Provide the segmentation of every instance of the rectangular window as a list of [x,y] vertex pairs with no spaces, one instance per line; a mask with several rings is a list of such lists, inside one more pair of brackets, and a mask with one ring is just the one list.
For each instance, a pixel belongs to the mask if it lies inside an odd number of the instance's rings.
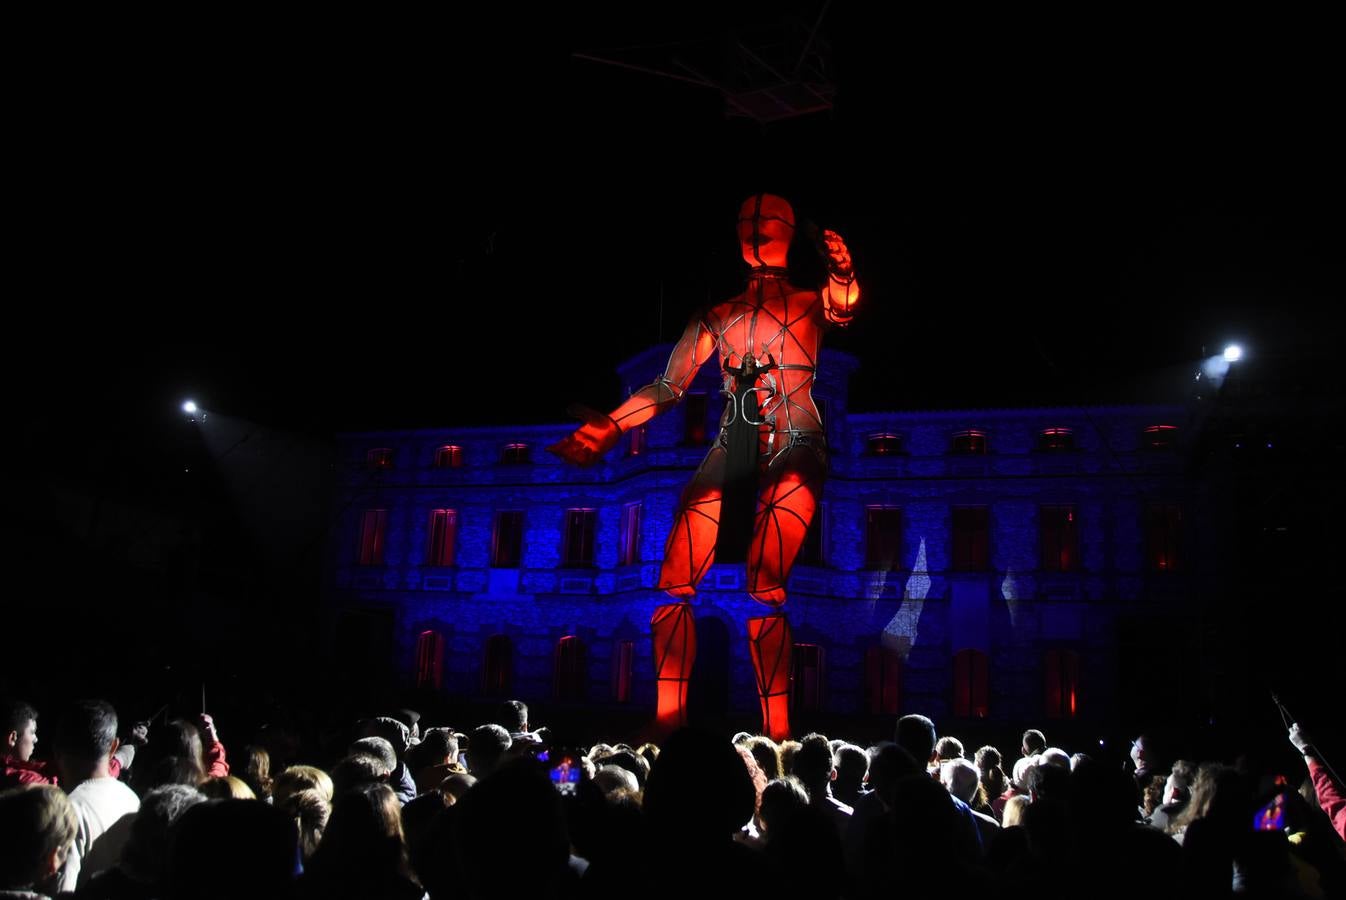
[[954,655],[954,716],[962,718],[985,718],[989,711],[989,694],[988,659],[986,653],[973,649],[963,649]]
[[823,690],[823,648],[815,644],[797,644],[793,644],[793,667],[792,702],[793,712],[817,712],[822,710]]
[[416,688],[442,689],[443,655],[444,642],[442,635],[430,628],[419,633],[416,648]]
[[634,664],[634,642],[630,640],[616,641],[613,658],[613,696],[615,701],[619,703],[627,703],[631,701],[632,687],[632,676]]
[[1146,529],[1148,565],[1152,571],[1172,571],[1177,568],[1179,560],[1178,551],[1179,536],[1181,521],[1181,508],[1175,504],[1156,504],[1148,507]]
[[866,511],[866,568],[888,570],[896,570],[899,566],[901,555],[901,509],[892,507],[868,507]]
[[392,468],[393,462],[394,452],[392,448],[374,448],[367,451],[366,456],[366,464],[369,469],[374,470],[384,470]]
[[627,434],[627,455],[632,457],[644,455],[647,449],[648,426],[643,424],[629,430]]
[[826,515],[826,504],[819,504],[809,524],[797,561],[801,564],[815,566],[825,566],[824,547],[824,534]]
[[1048,649],[1045,657],[1044,672],[1046,703],[1046,715],[1051,718],[1075,718],[1078,712],[1079,674],[1079,655],[1076,650]]
[[880,645],[873,645],[866,649],[865,660],[866,694],[868,711],[875,715],[895,715],[899,709],[901,661],[898,654]]
[[627,503],[623,507],[621,524],[619,565],[631,565],[640,562],[640,543],[641,503]]
[[383,564],[386,533],[387,509],[366,509],[361,514],[357,564],[364,566],[375,566]]
[[1078,569],[1078,530],[1074,506],[1042,506],[1040,510],[1040,539],[1042,555],[1042,568],[1047,571],[1072,572]]
[[429,527],[429,547],[427,557],[428,564],[434,566],[453,566],[456,537],[456,511],[451,509],[436,509],[431,511]]
[[705,445],[707,439],[708,399],[705,393],[687,393],[683,401],[685,418],[684,423],[684,444],[691,446]]
[[562,565],[569,567],[589,567],[594,565],[594,544],[596,520],[596,509],[568,509],[565,515],[564,543]]
[[970,572],[984,571],[989,568],[989,510],[984,507],[964,507],[953,509],[953,533],[952,566],[955,571]]
[[522,564],[522,544],[524,524],[524,511],[498,511],[495,516],[492,550],[492,567],[517,568]]

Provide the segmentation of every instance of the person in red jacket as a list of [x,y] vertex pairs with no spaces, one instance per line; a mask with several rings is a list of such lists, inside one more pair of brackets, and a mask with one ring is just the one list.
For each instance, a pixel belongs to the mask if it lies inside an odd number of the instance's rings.
[[[37,742],[37,710],[24,701],[5,701],[0,708],[0,790],[28,784],[44,784],[57,785],[59,780],[52,761],[31,759]],[[109,772],[112,778],[120,778],[125,770],[130,769],[137,747],[145,745],[148,735],[148,723],[137,722],[124,742],[120,744],[109,764]]]
[[1308,736],[1302,732],[1299,725],[1295,722],[1289,732],[1289,741],[1303,754],[1313,784],[1319,805],[1329,817],[1336,832],[1346,841],[1346,790],[1330,768],[1324,764]]

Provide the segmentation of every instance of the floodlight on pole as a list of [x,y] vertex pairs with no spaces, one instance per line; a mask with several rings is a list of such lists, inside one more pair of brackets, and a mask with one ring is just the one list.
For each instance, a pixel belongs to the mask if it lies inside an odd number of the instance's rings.
[[182,410],[189,415],[195,414],[198,410],[197,404],[193,401],[189,399],[182,404]]
[[1223,350],[1223,359],[1228,362],[1235,362],[1241,359],[1243,351],[1239,345],[1235,344],[1230,344]]

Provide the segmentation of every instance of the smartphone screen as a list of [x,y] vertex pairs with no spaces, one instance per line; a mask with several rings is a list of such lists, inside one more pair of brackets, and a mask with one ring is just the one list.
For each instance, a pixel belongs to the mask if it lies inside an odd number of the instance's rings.
[[1284,793],[1278,793],[1270,802],[1256,812],[1254,819],[1254,829],[1262,831],[1282,831],[1285,827],[1285,797]]
[[572,793],[580,779],[581,767],[577,758],[571,754],[562,754],[557,756],[555,763],[549,770],[551,781],[564,793]]

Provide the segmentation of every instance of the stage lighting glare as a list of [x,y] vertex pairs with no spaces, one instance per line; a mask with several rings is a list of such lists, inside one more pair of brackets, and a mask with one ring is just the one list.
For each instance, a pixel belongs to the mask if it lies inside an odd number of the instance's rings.
[[1242,353],[1241,347],[1235,344],[1231,344],[1224,349],[1223,354],[1223,358],[1228,362],[1235,362],[1241,359]]
[[187,400],[182,405],[182,410],[189,415],[196,413],[198,409],[197,405],[191,400]]

